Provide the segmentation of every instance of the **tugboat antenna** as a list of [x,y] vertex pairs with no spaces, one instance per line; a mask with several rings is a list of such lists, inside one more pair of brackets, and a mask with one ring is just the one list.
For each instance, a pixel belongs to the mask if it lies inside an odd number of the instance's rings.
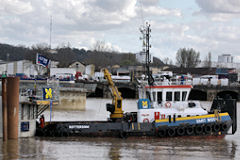
[[142,33],[146,35],[143,37],[147,38],[145,39],[146,43],[145,45],[146,59],[146,74],[148,77],[148,84],[152,86],[154,82],[154,78],[152,77],[152,73],[150,71],[150,62],[151,64],[150,52],[151,44],[150,46],[149,40],[151,36],[150,37],[151,28],[150,30],[150,25],[147,21],[146,23],[146,27],[144,27],[144,32],[146,33]]

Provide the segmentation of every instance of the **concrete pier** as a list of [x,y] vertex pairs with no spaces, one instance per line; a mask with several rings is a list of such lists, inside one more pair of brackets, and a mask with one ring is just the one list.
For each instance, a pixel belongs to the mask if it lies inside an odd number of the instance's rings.
[[70,110],[85,110],[86,104],[86,95],[87,91],[85,89],[79,88],[60,88],[59,93],[59,104],[55,105],[53,105],[53,109]]

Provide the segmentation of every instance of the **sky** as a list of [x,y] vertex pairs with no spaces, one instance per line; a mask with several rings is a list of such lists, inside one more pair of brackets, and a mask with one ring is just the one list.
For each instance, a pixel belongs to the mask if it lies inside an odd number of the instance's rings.
[[239,63],[240,61],[239,47],[240,41],[240,0],[60,0],[0,0],[0,43],[5,43],[17,46],[22,45],[29,47],[36,44],[46,43],[50,44],[50,22],[52,16],[52,21],[51,44],[52,48],[69,44],[73,47],[78,48],[92,49],[94,45],[98,41],[104,41],[106,45],[114,51],[119,52],[129,52],[136,53],[142,51],[142,41],[139,39],[141,35],[139,28],[143,26],[147,21],[151,26],[151,37],[150,42],[152,47],[150,51],[152,55],[161,59],[168,58],[175,62],[177,51],[181,48],[192,48],[200,53],[200,59],[204,60],[210,51],[212,54],[212,60],[216,61],[218,55],[225,54],[231,54],[234,58],[234,62]]

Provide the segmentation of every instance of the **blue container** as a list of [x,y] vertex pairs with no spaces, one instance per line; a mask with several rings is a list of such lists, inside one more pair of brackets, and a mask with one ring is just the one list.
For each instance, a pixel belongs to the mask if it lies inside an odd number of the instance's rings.
[[150,100],[148,99],[139,99],[138,102],[138,109],[150,109]]
[[21,122],[21,131],[24,132],[29,131],[29,122]]

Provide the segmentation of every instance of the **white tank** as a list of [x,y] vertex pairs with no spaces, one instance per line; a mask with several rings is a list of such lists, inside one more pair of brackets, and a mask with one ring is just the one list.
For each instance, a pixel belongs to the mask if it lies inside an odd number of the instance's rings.
[[206,85],[208,84],[208,79],[201,79],[200,82],[201,80],[201,84]]
[[213,77],[210,81],[211,86],[212,85],[216,85],[214,86],[218,85],[218,79],[214,78]]
[[200,83],[200,78],[193,78],[193,85],[199,85]]
[[221,79],[221,86],[228,86],[228,81],[230,80],[226,79]]

